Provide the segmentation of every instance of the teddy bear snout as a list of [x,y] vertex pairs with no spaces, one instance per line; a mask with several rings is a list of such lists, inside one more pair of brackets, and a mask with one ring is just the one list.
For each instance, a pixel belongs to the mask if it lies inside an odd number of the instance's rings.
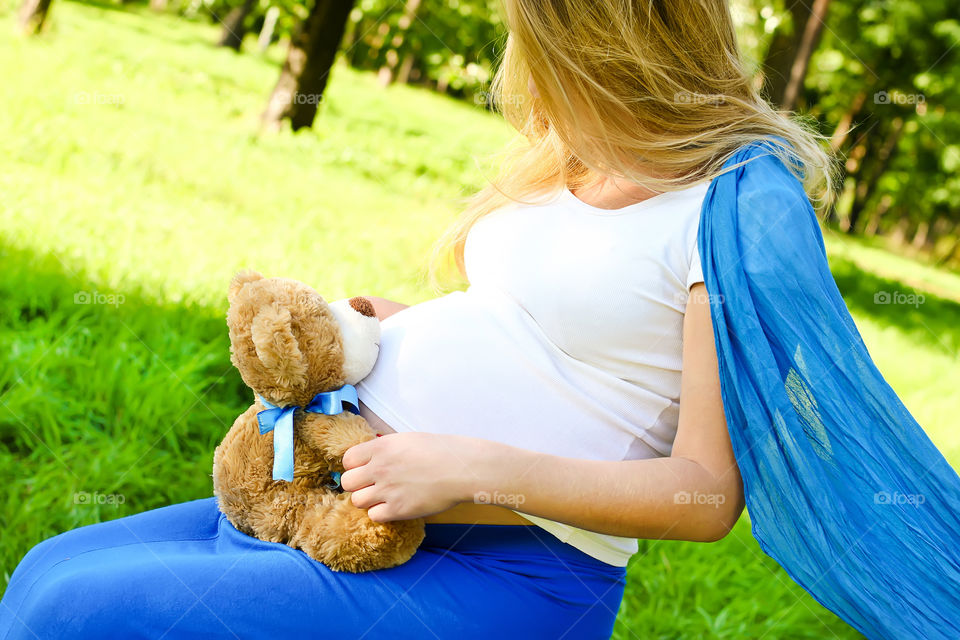
[[374,317],[376,316],[374,308],[371,302],[365,297],[358,296],[349,299],[349,305],[356,311],[362,315],[368,317]]
[[381,331],[380,323],[369,300],[363,297],[356,297],[348,299],[340,299],[329,303],[329,309],[336,318],[340,329],[344,359],[343,371],[346,383],[354,384],[370,373],[378,356]]

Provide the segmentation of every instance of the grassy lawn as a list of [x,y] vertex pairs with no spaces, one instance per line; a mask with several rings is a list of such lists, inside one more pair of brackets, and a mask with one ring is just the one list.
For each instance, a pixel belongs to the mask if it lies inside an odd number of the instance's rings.
[[[224,317],[226,283],[236,270],[246,266],[311,282],[328,300],[366,293],[414,304],[435,296],[422,279],[425,251],[484,177],[474,160],[499,148],[511,134],[500,120],[465,104],[407,87],[379,88],[373,76],[337,67],[315,130],[301,135],[256,136],[258,116],[277,73],[280,52],[236,54],[213,47],[215,28],[136,10],[57,2],[50,34],[30,41],[11,36],[12,7],[0,0],[0,101],[5,107],[0,129],[0,359],[0,482],[9,489],[2,495],[0,569],[4,586],[19,559],[36,541],[70,528],[211,494],[211,453],[239,411],[248,406],[248,392],[229,363]],[[641,541],[616,629],[617,638],[853,638],[859,636],[802,591],[756,546],[745,517],[725,540],[712,544]],[[834,273],[877,364],[920,422],[955,465],[960,463],[960,435],[950,428],[959,412],[960,278],[830,235],[828,241]],[[921,305],[876,304],[877,292],[913,292],[916,286],[926,295]]]

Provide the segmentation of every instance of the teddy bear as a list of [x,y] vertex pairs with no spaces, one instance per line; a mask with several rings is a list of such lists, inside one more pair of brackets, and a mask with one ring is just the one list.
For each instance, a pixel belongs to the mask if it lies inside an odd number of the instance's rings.
[[231,360],[254,393],[255,403],[238,417],[214,453],[213,486],[219,509],[239,531],[266,541],[283,543],[298,549],[335,571],[360,572],[401,565],[412,556],[425,536],[423,518],[385,522],[372,522],[365,509],[356,508],[339,485],[343,455],[348,448],[378,436],[360,415],[354,385],[371,371],[379,352],[380,326],[370,301],[360,296],[328,303],[308,285],[289,278],[266,278],[250,270],[235,275],[229,287],[227,322],[229,330]]

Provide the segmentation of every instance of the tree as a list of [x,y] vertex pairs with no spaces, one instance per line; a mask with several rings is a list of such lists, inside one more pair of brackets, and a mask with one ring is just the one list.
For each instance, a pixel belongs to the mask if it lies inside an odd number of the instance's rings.
[[232,8],[223,21],[223,30],[217,46],[229,47],[239,52],[243,39],[247,32],[246,20],[256,4],[256,0],[244,0],[243,5]]
[[824,133],[833,133],[832,147],[844,158],[843,196],[838,200],[833,224],[849,233],[882,235],[906,249],[920,248],[944,263],[960,262],[960,146],[955,142],[960,136],[960,24],[956,19],[955,0],[923,0],[919,2],[891,3],[884,0],[845,0],[831,3],[829,26],[811,60],[802,98],[810,113],[824,124]]
[[774,104],[785,110],[793,110],[802,91],[809,62],[820,37],[831,0],[815,0],[808,6],[804,0],[788,0],[788,7],[792,20],[788,23],[783,23],[776,29],[763,64],[764,81],[763,90],[767,98]]
[[271,6],[265,14],[258,38],[258,49],[262,52],[266,51],[273,39],[274,32],[281,11],[275,6]]
[[419,10],[421,0],[407,0],[403,15],[398,22],[394,34],[390,40],[391,50],[387,52],[386,63],[380,70],[379,75],[382,84],[387,85],[395,81],[402,83],[407,83],[415,60],[414,51],[406,51],[401,64],[399,52],[403,47],[405,37]]
[[291,39],[286,60],[262,118],[265,128],[277,130],[284,119],[289,119],[294,131],[311,127],[328,80],[329,74],[342,39],[348,17],[356,0],[315,0],[307,18],[300,23]]
[[486,89],[500,58],[500,49],[506,37],[506,29],[500,9],[500,0],[433,0],[426,2],[415,0],[365,0],[354,13],[347,59],[354,68],[377,71],[383,85],[395,82],[428,86],[457,97],[466,98],[478,104],[488,104]]
[[49,10],[51,4],[51,0],[24,0],[20,8],[18,19],[20,28],[23,33],[32,35],[40,32],[43,28],[46,21]]
[[[851,234],[858,233],[860,219],[866,211],[867,200],[875,194],[878,182],[886,172],[895,153],[903,130],[904,118],[895,117],[888,122],[883,122],[868,136],[864,136],[860,145],[855,148],[856,153],[850,156],[855,159],[858,171],[852,174],[858,178],[853,192],[854,196],[849,208],[847,223],[847,232]],[[882,210],[874,210],[874,215],[882,214]],[[875,229],[879,224],[878,220],[871,226]],[[882,127],[881,131],[875,130]]]

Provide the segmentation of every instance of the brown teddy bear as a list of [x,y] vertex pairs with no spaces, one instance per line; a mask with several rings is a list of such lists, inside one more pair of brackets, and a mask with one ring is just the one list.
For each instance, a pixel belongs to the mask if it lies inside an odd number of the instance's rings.
[[231,343],[231,359],[247,385],[255,392],[255,403],[237,419],[214,453],[213,482],[219,508],[238,530],[261,539],[297,548],[336,571],[360,572],[400,565],[412,556],[424,537],[423,518],[381,523],[370,520],[365,509],[358,509],[338,486],[343,454],[349,447],[377,436],[365,420],[355,413],[359,405],[353,385],[370,372],[379,352],[380,325],[369,299],[357,297],[329,304],[306,284],[284,278],[266,278],[255,272],[240,272],[230,283],[227,321]]

